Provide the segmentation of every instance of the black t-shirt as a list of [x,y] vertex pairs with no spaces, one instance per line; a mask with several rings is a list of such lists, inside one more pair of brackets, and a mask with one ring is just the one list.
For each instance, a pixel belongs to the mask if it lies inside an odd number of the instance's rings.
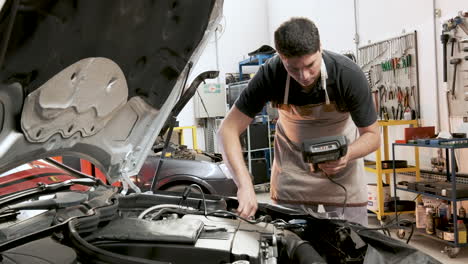
[[[336,103],[339,112],[350,112],[352,118],[357,127],[365,127],[371,125],[376,121],[377,117],[370,90],[364,74],[358,65],[345,56],[328,51],[323,51],[322,55],[326,66],[328,75],[327,82],[327,90],[330,100]],[[247,116],[252,117],[259,113],[267,102],[271,102],[274,104],[282,104],[284,99],[287,72],[278,56],[275,56],[262,65],[249,83],[247,88],[243,91],[235,103],[236,107]],[[317,84],[310,92],[306,93],[299,84],[291,77],[288,100],[288,104],[300,106],[310,104],[320,104],[325,102],[325,93],[321,86],[321,81],[317,82]]]

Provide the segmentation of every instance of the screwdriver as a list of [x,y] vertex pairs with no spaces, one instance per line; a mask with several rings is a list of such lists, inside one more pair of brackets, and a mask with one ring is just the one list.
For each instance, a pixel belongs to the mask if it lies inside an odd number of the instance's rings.
[[[440,36],[443,48],[443,81],[446,82],[447,82],[447,43],[450,37],[450,35],[448,34],[443,34]],[[465,52],[465,47],[464,50]],[[468,51],[468,48],[467,49]]]

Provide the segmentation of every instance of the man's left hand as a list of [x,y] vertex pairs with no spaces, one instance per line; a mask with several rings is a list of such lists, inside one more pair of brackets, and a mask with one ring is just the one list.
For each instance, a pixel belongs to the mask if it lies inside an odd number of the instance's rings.
[[318,166],[322,171],[328,175],[334,175],[338,173],[344,169],[345,168],[346,168],[348,161],[348,155],[346,155],[335,161],[330,161],[319,164]]

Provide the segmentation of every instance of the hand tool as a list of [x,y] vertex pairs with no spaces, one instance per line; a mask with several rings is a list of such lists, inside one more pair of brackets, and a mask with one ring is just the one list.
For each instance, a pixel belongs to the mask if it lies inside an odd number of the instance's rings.
[[376,111],[378,108],[379,110],[379,101],[378,90],[376,89],[377,90],[373,90],[372,92],[374,96],[374,101]]
[[442,34],[441,36],[441,40],[443,47],[443,81],[446,82],[447,82],[447,43],[450,37],[450,35],[448,34]]
[[394,94],[393,89],[389,89],[388,95],[388,99],[391,100],[393,100],[395,98]]
[[456,99],[455,92],[456,83],[456,79],[457,65],[461,63],[462,60],[459,58],[455,58],[450,60],[450,64],[454,65],[453,79],[452,88],[451,95],[452,93],[452,99]]
[[333,136],[310,139],[305,140],[302,144],[302,154],[304,162],[313,164],[315,171],[319,171],[318,164],[326,162],[331,161],[337,160],[346,155],[348,147],[348,143],[345,136],[339,135],[341,136]]
[[404,108],[402,104],[400,103],[399,102],[396,110],[396,116],[395,120],[401,120],[403,117]]
[[384,93],[386,89],[384,85],[380,85],[377,89],[378,89],[379,97],[379,103],[378,105],[380,106],[379,111],[380,109],[379,114],[381,119],[383,118],[383,114],[382,110],[383,100]]
[[451,44],[451,55],[453,58],[454,47],[455,41],[456,43],[456,38],[453,37],[449,39],[449,41]]
[[413,85],[410,90],[410,95],[413,100],[413,104],[414,110],[413,108],[411,112],[412,116],[412,119],[415,120],[417,116],[417,114],[415,109],[417,108],[416,99],[416,94],[414,90],[415,90],[415,86]]
[[389,120],[389,118],[388,111],[386,106],[382,106],[381,108],[383,115],[383,119],[385,120]]
[[398,103],[402,103],[403,99],[403,93],[401,87],[397,87],[397,99]]
[[408,108],[410,104],[409,103],[410,92],[409,91],[409,87],[405,87],[405,88],[404,98],[403,98],[405,109],[407,106]]

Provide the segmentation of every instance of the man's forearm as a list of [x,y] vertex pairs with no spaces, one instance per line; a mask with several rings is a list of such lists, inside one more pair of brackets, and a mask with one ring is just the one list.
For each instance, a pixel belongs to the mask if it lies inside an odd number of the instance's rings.
[[238,134],[233,131],[228,129],[225,129],[218,132],[218,138],[221,143],[223,160],[230,170],[234,176],[234,180],[239,188],[248,185],[252,185],[250,174],[242,156],[242,151]]
[[222,123],[218,132],[218,136],[224,161],[234,176],[234,179],[239,189],[245,187],[254,189],[251,179],[250,174],[245,164],[240,143],[239,136],[249,125],[253,119],[238,110],[236,106],[233,106]]
[[365,156],[371,153],[376,150],[377,150],[380,145],[380,137],[379,133],[371,132],[365,132],[364,134],[360,135],[360,137],[350,145],[348,149],[349,155],[349,161],[357,159]]

